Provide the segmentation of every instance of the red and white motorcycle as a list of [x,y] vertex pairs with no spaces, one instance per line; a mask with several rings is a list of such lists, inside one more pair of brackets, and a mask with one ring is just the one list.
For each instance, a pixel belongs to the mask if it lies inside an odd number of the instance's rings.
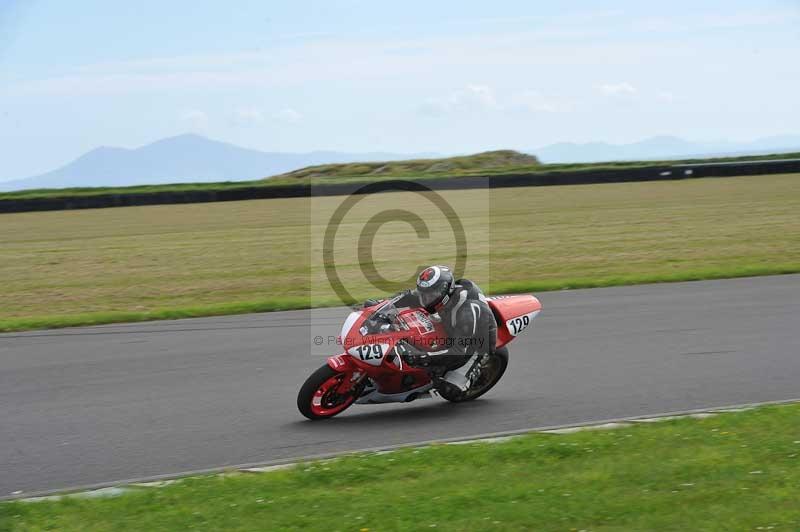
[[440,351],[448,340],[443,326],[423,308],[398,308],[389,300],[350,314],[343,325],[338,342],[344,349],[344,353],[328,358],[327,363],[310,375],[298,392],[297,403],[300,412],[307,418],[315,420],[333,417],[355,403],[377,403],[408,402],[436,394],[451,402],[462,402],[480,397],[494,386],[505,372],[508,362],[507,344],[526,329],[541,310],[541,302],[532,295],[488,297],[488,303],[498,324],[497,343],[493,354],[482,356],[478,375],[465,391],[433,377],[427,368],[409,365],[405,358],[405,345],[409,344],[428,352]]

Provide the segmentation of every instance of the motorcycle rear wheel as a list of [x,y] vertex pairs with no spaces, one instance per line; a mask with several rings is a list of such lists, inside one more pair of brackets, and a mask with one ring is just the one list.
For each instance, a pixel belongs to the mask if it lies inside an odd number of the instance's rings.
[[344,379],[349,377],[351,373],[338,373],[326,364],[318,369],[308,377],[298,393],[297,404],[299,411],[307,418],[311,420],[328,419],[340,413],[353,404],[356,398],[354,394],[340,395],[336,393],[336,389]]
[[490,390],[502,377],[508,366],[509,354],[507,349],[504,347],[495,350],[490,356],[485,367],[483,367],[477,381],[470,386],[466,391],[462,391],[458,388],[448,383],[441,383],[436,389],[443,398],[451,402],[463,402],[476,399]]

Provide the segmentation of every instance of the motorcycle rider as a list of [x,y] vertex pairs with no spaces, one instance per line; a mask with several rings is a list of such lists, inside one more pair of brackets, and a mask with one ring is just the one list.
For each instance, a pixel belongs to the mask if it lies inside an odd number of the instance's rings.
[[[415,289],[402,291],[390,300],[397,307],[424,307],[434,319],[441,322],[447,334],[446,350],[429,352],[409,344],[405,344],[406,358],[412,365],[428,367],[434,375],[465,391],[479,375],[481,358],[495,349],[497,334],[497,324],[484,295],[476,284],[466,279],[455,280],[451,270],[447,266],[435,265],[424,269],[417,278]],[[377,304],[377,300],[369,300],[364,303],[365,307]]]

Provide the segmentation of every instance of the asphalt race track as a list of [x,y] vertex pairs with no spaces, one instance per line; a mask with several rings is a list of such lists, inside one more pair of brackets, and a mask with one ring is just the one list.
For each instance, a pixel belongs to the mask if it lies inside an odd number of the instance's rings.
[[300,311],[0,335],[0,498],[19,490],[29,492],[315,454],[475,434],[679,410],[800,397],[800,275],[542,293],[544,310],[531,329],[512,344],[510,370],[494,391],[474,403],[455,405],[433,399],[405,405],[356,405],[334,420],[314,423],[304,420],[295,408],[296,393],[306,376],[325,360],[309,354],[309,343],[315,335],[337,334],[346,310]]

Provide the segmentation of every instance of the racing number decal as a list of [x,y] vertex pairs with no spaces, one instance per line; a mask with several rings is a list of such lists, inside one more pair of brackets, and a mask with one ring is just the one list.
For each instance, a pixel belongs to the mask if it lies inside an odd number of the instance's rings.
[[383,347],[379,344],[374,344],[372,345],[361,345],[354,348],[358,355],[361,360],[369,360],[378,359],[382,358],[383,354]]
[[509,321],[511,328],[512,334],[516,336],[520,332],[529,325],[530,321],[530,317],[526,315],[524,316],[515,318]]
[[519,334],[529,326],[532,320],[539,312],[533,312],[528,314],[510,319],[506,321],[506,325],[508,329],[512,336],[516,336]]
[[384,355],[388,352],[390,345],[388,344],[366,344],[350,347],[347,351],[351,356],[373,366],[378,366],[382,363]]

